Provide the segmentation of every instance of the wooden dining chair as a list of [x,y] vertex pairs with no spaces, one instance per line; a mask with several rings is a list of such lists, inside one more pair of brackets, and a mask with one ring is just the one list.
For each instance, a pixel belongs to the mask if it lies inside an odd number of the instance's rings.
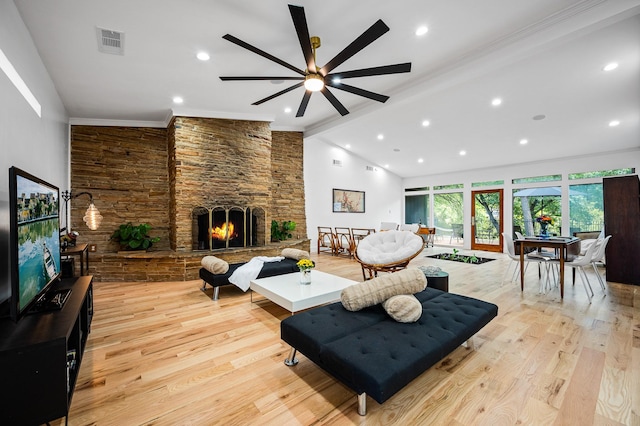
[[335,227],[335,232],[333,233],[334,243],[334,255],[345,255],[349,257],[352,257],[354,249],[354,244],[350,228],[342,227]]
[[334,239],[333,232],[331,227],[326,227],[318,226],[317,249],[317,253],[319,254],[322,252],[334,254]]

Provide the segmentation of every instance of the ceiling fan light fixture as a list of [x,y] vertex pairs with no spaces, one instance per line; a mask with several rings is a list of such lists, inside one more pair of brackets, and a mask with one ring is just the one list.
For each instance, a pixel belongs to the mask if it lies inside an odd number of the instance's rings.
[[324,87],[324,80],[322,76],[318,74],[308,74],[305,78],[304,86],[306,90],[308,90],[312,92],[316,92],[321,91]]

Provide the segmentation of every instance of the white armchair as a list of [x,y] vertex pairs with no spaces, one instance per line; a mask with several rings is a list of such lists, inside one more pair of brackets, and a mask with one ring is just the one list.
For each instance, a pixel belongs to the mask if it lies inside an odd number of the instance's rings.
[[409,262],[421,253],[424,248],[424,241],[420,236],[412,232],[404,231],[389,230],[385,232],[371,234],[362,239],[355,250],[355,259],[361,264],[364,280],[371,279],[377,276],[378,272],[394,272],[406,268]]
[[401,225],[400,226],[400,230],[403,231],[409,231],[414,233],[418,233],[420,226],[419,224],[403,224]]
[[398,223],[392,222],[381,222],[380,231],[397,230],[398,228]]

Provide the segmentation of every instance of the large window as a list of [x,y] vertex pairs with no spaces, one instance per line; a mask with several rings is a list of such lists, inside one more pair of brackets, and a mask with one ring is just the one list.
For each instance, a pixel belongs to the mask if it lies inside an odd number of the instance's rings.
[[514,230],[521,233],[526,236],[540,235],[540,226],[536,219],[542,216],[550,216],[554,222],[547,228],[551,234],[561,235],[561,187],[540,187],[538,188],[530,188],[519,190],[514,190],[513,195],[513,222]]
[[603,195],[603,185],[600,183],[590,184],[570,185],[570,192],[569,201],[571,236],[574,232],[581,231],[599,231],[603,228],[604,220]]
[[405,223],[420,223],[429,227],[429,195],[415,195],[413,196],[405,196]]
[[434,194],[434,225],[436,228],[436,235],[443,243],[451,243],[462,244],[463,240],[462,227],[463,229],[463,195],[460,191],[453,193],[444,193]]

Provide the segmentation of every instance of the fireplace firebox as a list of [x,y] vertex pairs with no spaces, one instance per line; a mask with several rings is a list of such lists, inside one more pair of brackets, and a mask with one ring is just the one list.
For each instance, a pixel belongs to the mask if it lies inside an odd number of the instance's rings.
[[194,208],[192,216],[193,222],[193,250],[222,250],[232,248],[252,247],[265,245],[266,236],[265,219],[265,210],[259,207],[225,207],[219,206],[214,208],[198,207]]

